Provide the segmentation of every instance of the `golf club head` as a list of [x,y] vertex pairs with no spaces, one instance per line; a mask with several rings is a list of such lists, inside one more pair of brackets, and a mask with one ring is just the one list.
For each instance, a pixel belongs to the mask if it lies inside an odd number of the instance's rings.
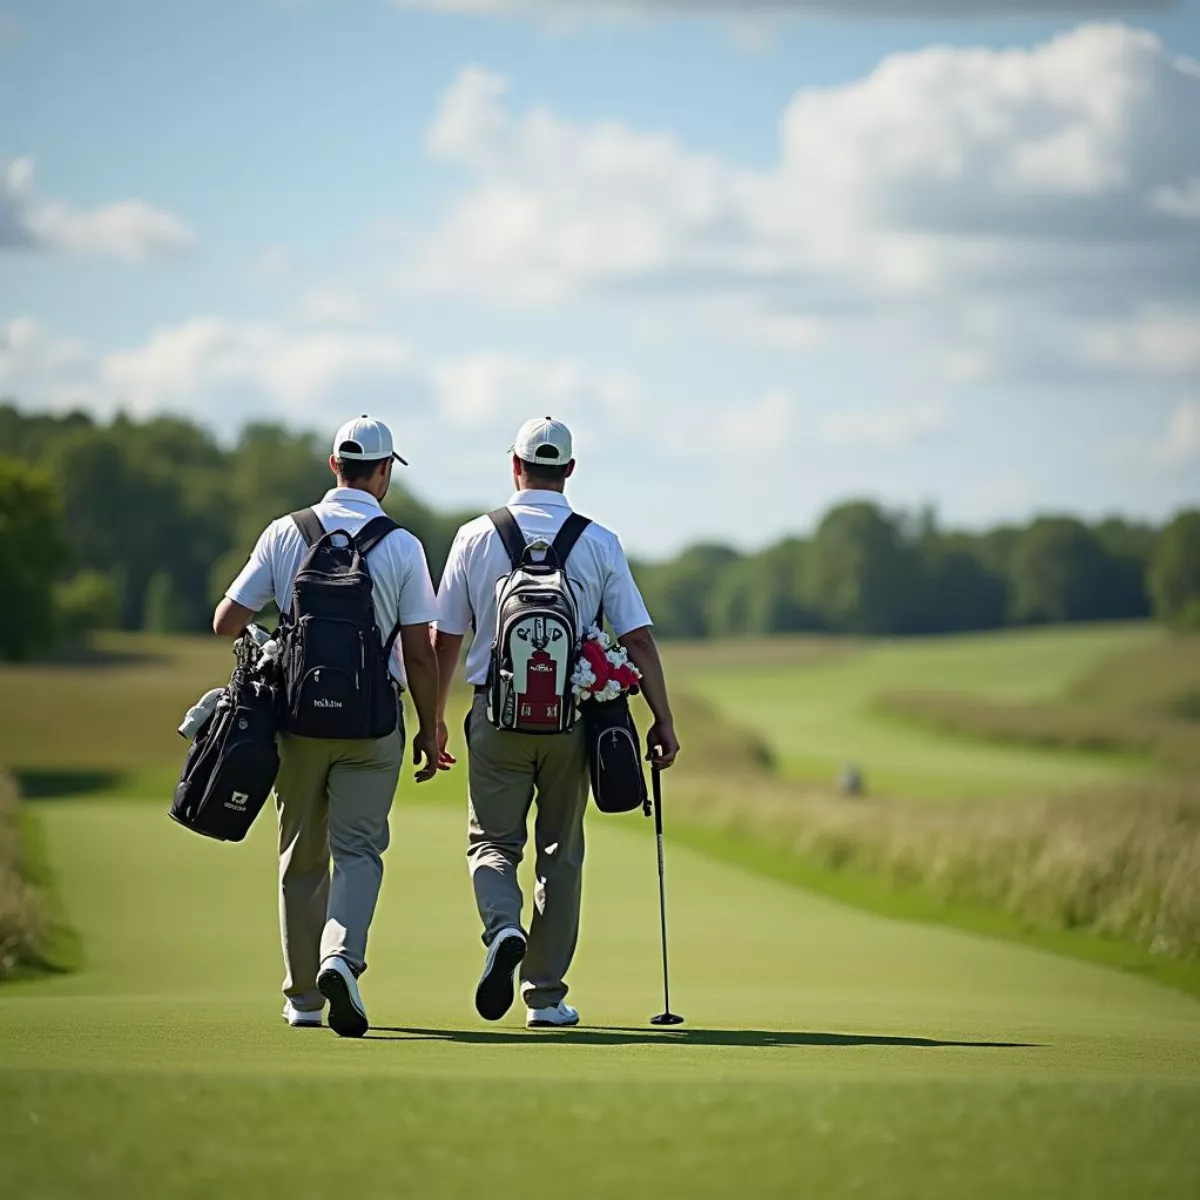
[[684,1023],[684,1018],[668,1011],[651,1018],[649,1024],[656,1026],[676,1026]]

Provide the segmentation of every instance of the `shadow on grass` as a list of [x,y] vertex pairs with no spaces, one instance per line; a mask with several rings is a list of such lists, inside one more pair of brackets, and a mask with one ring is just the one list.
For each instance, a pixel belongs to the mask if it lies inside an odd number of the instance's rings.
[[591,1046],[611,1046],[665,1044],[760,1048],[837,1046],[842,1047],[883,1046],[926,1048],[1029,1049],[1042,1048],[1036,1043],[937,1040],[928,1038],[822,1032],[799,1032],[747,1030],[680,1029],[670,1032],[625,1028],[490,1031],[484,1030],[449,1030],[397,1027],[374,1027],[367,1036],[380,1040],[427,1040],[471,1044],[500,1045],[539,1041]]
[[125,773],[118,771],[89,769],[75,770],[35,770],[15,771],[20,794],[26,799],[46,800],[80,796],[115,790],[126,778]]

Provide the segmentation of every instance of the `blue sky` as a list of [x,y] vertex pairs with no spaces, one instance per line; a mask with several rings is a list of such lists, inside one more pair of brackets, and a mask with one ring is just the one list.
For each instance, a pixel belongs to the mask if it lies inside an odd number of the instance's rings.
[[[1200,496],[1200,7],[1098,4],[1053,16],[903,17],[830,20],[798,0],[781,16],[745,18],[746,5],[632,0],[623,19],[595,19],[586,0],[546,7],[537,0],[351,0],[83,4],[0,0],[0,391],[31,407],[184,412],[228,437],[250,418],[323,429],[368,408],[392,422],[413,463],[407,482],[438,505],[491,505],[506,488],[505,446],[524,417],[550,411],[576,425],[581,463],[574,499],[641,553],[664,553],[703,536],[754,546],[810,525],[832,501],[865,493],[895,505],[936,504],[946,521],[976,526],[1047,510],[1163,516]],[[1004,5],[945,1],[965,13]]]

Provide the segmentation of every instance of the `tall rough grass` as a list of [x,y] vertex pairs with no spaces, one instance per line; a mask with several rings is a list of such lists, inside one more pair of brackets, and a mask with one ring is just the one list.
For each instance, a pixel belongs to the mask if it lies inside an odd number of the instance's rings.
[[869,873],[899,888],[918,888],[947,903],[999,908],[1035,928],[1076,930],[1131,941],[1156,953],[1186,960],[1200,960],[1200,784],[1181,784],[1038,801],[943,806],[842,798],[793,787],[767,777],[722,781],[684,777],[675,790],[678,816],[787,849],[824,868]]
[[0,981],[30,968],[44,965],[50,933],[50,927],[43,896],[23,873],[18,816],[18,794],[14,782],[6,775],[0,773]]

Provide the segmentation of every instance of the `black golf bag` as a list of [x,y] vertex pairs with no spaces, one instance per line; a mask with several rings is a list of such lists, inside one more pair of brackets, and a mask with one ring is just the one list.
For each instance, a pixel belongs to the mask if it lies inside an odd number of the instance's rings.
[[221,841],[242,841],[270,795],[280,765],[276,741],[279,704],[277,669],[272,663],[261,672],[255,666],[257,650],[249,636],[244,634],[236,646],[237,665],[213,713],[201,727],[188,752],[169,814],[173,820],[197,833]]

